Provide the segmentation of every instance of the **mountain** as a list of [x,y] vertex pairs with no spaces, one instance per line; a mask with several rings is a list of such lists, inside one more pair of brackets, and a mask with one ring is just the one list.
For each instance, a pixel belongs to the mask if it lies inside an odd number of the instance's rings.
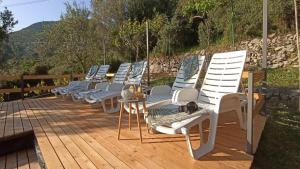
[[9,38],[7,43],[4,46],[3,56],[4,60],[6,60],[12,58],[34,57],[38,54],[35,50],[36,47],[44,37],[43,38],[43,34],[41,34],[45,29],[50,28],[55,25],[58,21],[45,21],[41,22],[35,23],[29,26],[18,31],[13,32],[9,34]]

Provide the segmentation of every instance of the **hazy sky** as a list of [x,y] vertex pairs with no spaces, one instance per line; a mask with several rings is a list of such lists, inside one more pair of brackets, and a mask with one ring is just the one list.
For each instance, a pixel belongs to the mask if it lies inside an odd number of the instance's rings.
[[[60,19],[61,14],[65,12],[65,7],[64,3],[68,1],[69,2],[73,2],[73,0],[2,0],[2,2],[0,5],[0,9],[3,10],[5,6],[10,10],[11,10],[14,15],[15,19],[17,19],[19,23],[15,26],[14,31],[16,31],[28,26],[34,23],[42,21],[55,21]],[[75,1],[81,4],[89,5],[90,1],[91,0],[77,0]]]

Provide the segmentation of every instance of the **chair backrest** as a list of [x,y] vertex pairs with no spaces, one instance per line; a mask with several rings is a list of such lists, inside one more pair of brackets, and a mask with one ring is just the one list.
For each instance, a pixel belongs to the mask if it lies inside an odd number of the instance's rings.
[[224,95],[230,93],[234,93],[238,92],[238,90],[243,70],[246,58],[246,51],[233,51],[235,52],[218,53],[213,55],[209,65],[200,91],[198,97],[198,102],[206,104],[215,105],[220,98]]
[[131,63],[122,63],[119,67],[117,72],[114,78],[113,83],[124,84],[125,80],[126,80],[127,76],[128,73],[131,65]]
[[92,65],[89,70],[85,77],[86,80],[91,80],[95,75],[96,74],[99,67],[96,65]]
[[110,65],[101,65],[98,70],[95,76],[94,77],[95,80],[104,80],[108,71],[110,67]]
[[[137,85],[141,84],[144,73],[147,66],[147,61],[139,61],[141,62],[136,62],[132,64],[126,84],[139,84]],[[137,74],[134,73],[137,72],[137,69],[139,73]]]
[[173,82],[172,91],[173,93],[175,90],[179,90],[183,88],[196,88],[197,83],[199,79],[200,75],[201,72],[205,61],[205,56],[198,56],[198,61],[199,67],[197,73],[195,74],[190,78],[186,80],[185,80],[184,76],[183,63],[182,63],[180,68],[178,72],[174,84]]

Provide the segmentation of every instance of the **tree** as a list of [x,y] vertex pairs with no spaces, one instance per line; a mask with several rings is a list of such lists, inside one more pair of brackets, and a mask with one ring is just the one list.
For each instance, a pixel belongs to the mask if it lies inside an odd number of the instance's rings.
[[[4,11],[1,11],[0,14],[0,47],[1,45],[0,50],[2,54],[3,50],[3,42],[8,40],[8,36],[9,32],[11,32],[13,28],[18,22],[18,21],[14,19],[12,12],[10,11],[5,7]],[[0,60],[2,59],[1,57]]]
[[12,31],[12,28],[19,22],[15,20],[11,11],[10,11],[5,7],[4,11],[0,12],[0,40],[2,41],[8,38],[8,33]]
[[135,53],[135,60],[138,60],[139,56],[139,52],[142,46],[143,46],[143,42],[145,35],[145,28],[143,24],[136,20],[128,20],[128,21],[123,23],[119,30],[118,34],[116,38],[117,38],[115,42],[116,46],[126,46],[129,52],[129,55],[131,55]]
[[212,0],[189,0],[187,4],[185,5],[183,13],[187,16],[189,16],[191,21],[191,22],[195,22],[203,26],[200,26],[202,31],[205,32],[206,36],[207,37],[202,37],[202,39],[206,39],[206,45],[204,46],[209,46],[211,40],[212,28],[212,16],[210,16],[210,11],[217,6],[218,6],[218,1]]
[[[293,0],[294,4],[295,19],[295,23],[296,37],[297,54],[298,60],[299,65],[298,66],[299,72],[299,76],[300,76],[300,56],[299,41],[299,35],[298,20],[298,13],[297,0]],[[300,96],[299,99],[299,105],[298,109],[300,110]],[[299,90],[300,88],[300,77],[297,77],[299,78]]]
[[47,43],[43,44],[42,49],[43,47],[46,51],[43,53],[47,54],[51,54],[50,63],[58,70],[54,71],[62,73],[66,71],[85,72],[90,65],[98,62],[102,59],[96,56],[102,51],[99,51],[97,38],[95,35],[95,26],[90,20],[90,12],[88,8],[81,6],[74,2],[73,4],[66,3],[66,13],[62,16],[60,21],[56,25],[46,32],[48,39]]

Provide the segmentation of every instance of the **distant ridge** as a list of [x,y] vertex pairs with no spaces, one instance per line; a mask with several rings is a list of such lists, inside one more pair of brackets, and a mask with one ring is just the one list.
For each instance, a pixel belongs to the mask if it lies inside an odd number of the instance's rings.
[[40,32],[43,31],[45,26],[51,26],[55,25],[58,21],[43,21],[41,22],[33,23],[33,24],[20,30],[12,32],[11,34],[14,34],[19,32],[30,31]]
[[58,21],[44,21],[42,22],[38,22],[31,25],[18,31],[13,32],[9,34],[9,42],[4,45],[3,58],[5,60],[12,58],[35,57],[37,54],[35,50],[36,44],[39,40],[44,38],[40,33],[44,31],[47,28],[54,26]]

